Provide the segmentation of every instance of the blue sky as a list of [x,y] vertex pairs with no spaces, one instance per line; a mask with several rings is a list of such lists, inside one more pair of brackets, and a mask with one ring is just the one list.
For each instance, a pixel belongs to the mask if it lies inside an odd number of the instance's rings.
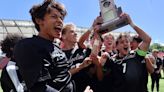
[[[144,30],[146,32],[151,36],[153,41],[151,42],[155,42],[162,43],[164,46],[164,16],[164,10],[163,12],[164,6],[164,0],[115,0],[116,5],[122,7],[122,10],[130,15],[134,23]],[[90,27],[93,21],[98,15],[100,10],[99,7],[99,1],[97,0],[56,0],[60,2],[61,2],[66,6],[68,13],[68,14],[65,19],[65,22],[72,22],[78,26],[86,27]],[[31,20],[30,14],[29,13],[29,9],[35,4],[41,3],[44,0],[1,0],[0,7],[0,19],[8,19],[27,20]],[[126,26],[122,28],[121,28],[118,30],[113,30],[116,31],[134,31],[130,26]]]

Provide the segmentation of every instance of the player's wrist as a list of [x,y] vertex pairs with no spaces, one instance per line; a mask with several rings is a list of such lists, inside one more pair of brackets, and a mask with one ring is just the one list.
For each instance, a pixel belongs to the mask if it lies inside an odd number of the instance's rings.
[[76,68],[79,70],[83,69],[84,67],[83,63],[78,63],[80,64],[76,64]]
[[135,24],[131,22],[129,25],[133,28],[137,26]]

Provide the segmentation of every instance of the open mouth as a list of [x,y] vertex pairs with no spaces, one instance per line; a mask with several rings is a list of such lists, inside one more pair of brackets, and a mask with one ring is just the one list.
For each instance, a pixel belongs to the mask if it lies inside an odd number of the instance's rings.
[[112,45],[112,43],[108,43],[108,45]]
[[128,48],[126,47],[123,49],[126,51],[128,51]]
[[62,30],[62,26],[55,26],[57,27],[53,28],[59,32],[63,31]]
[[63,31],[62,30],[61,28],[55,28],[55,30],[59,31]]

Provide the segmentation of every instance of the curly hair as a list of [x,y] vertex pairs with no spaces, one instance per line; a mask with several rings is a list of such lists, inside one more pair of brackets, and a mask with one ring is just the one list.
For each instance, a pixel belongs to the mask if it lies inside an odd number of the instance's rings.
[[1,49],[4,54],[7,54],[5,55],[9,58],[12,57],[13,53],[13,49],[17,42],[23,39],[23,37],[19,35],[15,34],[9,34],[4,38],[5,39],[1,41],[0,46],[1,44]]
[[56,9],[60,12],[64,19],[64,17],[65,17],[67,13],[65,8],[63,4],[57,2],[52,0],[44,0],[43,4],[34,5],[30,10],[29,12],[30,12],[32,19],[33,23],[34,21],[35,27],[37,30],[38,31],[40,31],[39,25],[36,23],[36,18],[39,19],[43,19],[45,15],[45,14],[50,13],[52,9]]

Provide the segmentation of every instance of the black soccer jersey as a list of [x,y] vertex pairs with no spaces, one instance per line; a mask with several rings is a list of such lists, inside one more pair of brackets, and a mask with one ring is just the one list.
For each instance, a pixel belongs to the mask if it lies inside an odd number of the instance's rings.
[[161,59],[159,58],[155,58],[156,62],[156,66],[157,66],[155,69],[155,71],[157,71],[161,68],[160,67],[163,63]]
[[[104,76],[102,82],[101,80],[100,88],[102,91],[100,92],[111,92],[112,90],[112,84],[113,86],[111,75],[110,73],[111,71],[108,67],[104,66],[103,69]],[[112,52],[108,52],[108,57],[112,57],[117,54],[113,51]],[[101,51],[104,52],[106,51]]]
[[142,85],[141,83],[143,91],[141,92],[148,92],[147,83],[148,85],[148,71],[146,65],[146,61],[144,60],[146,59],[142,60],[141,64],[142,62],[142,77],[141,75]]
[[22,77],[26,84],[29,89],[32,87],[40,88],[38,90],[38,92],[41,92],[45,90],[47,84],[55,86],[55,89],[59,89],[62,87],[70,81],[71,77],[70,73],[68,72],[70,64],[67,60],[66,56],[65,56],[64,52],[61,51],[59,47],[55,46],[52,42],[43,38],[36,36],[32,37],[34,38],[28,38],[21,41],[17,44],[14,50],[14,55],[15,59],[20,71]]
[[143,92],[142,89],[143,91],[142,84],[142,65],[141,61],[145,58],[143,57],[147,54],[142,55],[141,53],[144,51],[138,50],[136,52],[132,54],[133,53],[130,53],[126,56],[123,58],[118,57],[118,56],[108,59],[108,60],[105,65],[104,67],[106,67],[110,73],[111,76],[109,77],[113,80],[111,81],[113,85],[112,86],[110,90],[113,90],[110,92]]
[[66,55],[68,59],[68,60],[72,65],[73,68],[74,66],[75,68],[76,64],[82,63],[85,58],[88,57],[91,51],[88,47],[87,49],[80,48],[76,47],[78,48],[74,48],[69,50],[63,50],[63,53],[64,51]]
[[[88,57],[91,51],[89,48],[85,49],[79,48],[72,48],[74,49],[67,50],[63,50],[65,53],[67,57],[69,62],[71,63],[71,67],[76,67],[76,65],[82,63],[85,58]],[[89,80],[89,75],[87,73],[88,70],[86,69],[84,69],[80,71],[72,76],[72,78],[75,82],[76,88],[76,92],[83,92],[85,90],[86,86],[90,85],[89,84],[90,78]],[[86,81],[81,81],[84,80]]]

